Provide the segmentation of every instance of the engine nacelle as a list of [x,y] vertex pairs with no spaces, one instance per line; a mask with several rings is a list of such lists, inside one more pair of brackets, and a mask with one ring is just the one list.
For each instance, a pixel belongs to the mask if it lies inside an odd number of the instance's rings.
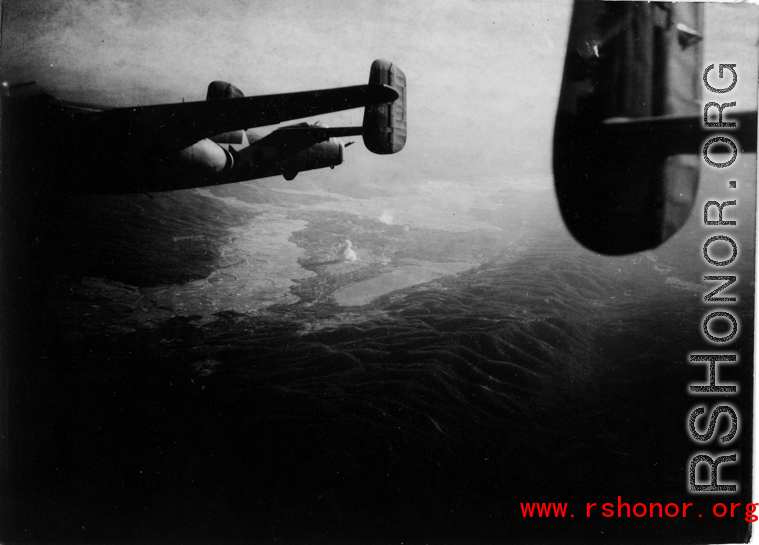
[[204,139],[168,157],[153,167],[150,173],[153,178],[151,185],[152,191],[158,191],[206,186],[214,184],[228,176],[234,164],[234,158],[228,151],[209,139]]
[[231,155],[224,149],[214,142],[208,139],[204,139],[180,151],[175,162],[177,169],[184,169],[204,175],[214,175],[231,168],[233,163]]
[[298,172],[302,171],[328,167],[333,167],[342,164],[344,153],[344,143],[339,139],[331,138],[328,140],[315,144],[280,162],[279,164],[285,179],[290,180],[294,178]]
[[210,83],[207,90],[206,101],[235,98],[242,98],[244,95],[241,90],[232,84],[224,81],[217,80]]

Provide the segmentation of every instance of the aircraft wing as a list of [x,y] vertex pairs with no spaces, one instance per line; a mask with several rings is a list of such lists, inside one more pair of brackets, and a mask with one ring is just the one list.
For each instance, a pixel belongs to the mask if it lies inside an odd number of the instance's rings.
[[157,152],[170,153],[187,147],[198,141],[220,133],[274,124],[294,119],[395,101],[399,96],[398,92],[388,84],[371,84],[322,90],[194,102],[111,109],[107,111],[88,113],[76,116],[77,129],[85,134],[90,141],[117,141],[122,146],[128,148],[151,148]]
[[[206,101],[109,109],[102,106],[56,100],[33,82],[14,85],[0,85],[5,141],[14,143],[14,155],[27,169],[35,171],[33,191],[54,191],[73,194],[115,194],[177,190],[236,182],[281,174],[290,180],[300,171],[341,165],[345,145],[332,137],[361,135],[368,150],[376,154],[393,154],[402,150],[406,141],[406,80],[402,70],[389,61],[378,59],[371,64],[368,84],[320,90],[247,97],[236,87],[224,81],[210,82]],[[353,108],[364,108],[362,126],[333,128],[303,123],[278,129],[244,149],[231,147],[233,143],[244,144],[243,130]],[[44,133],[57,135],[41,155],[32,153],[34,139]]]

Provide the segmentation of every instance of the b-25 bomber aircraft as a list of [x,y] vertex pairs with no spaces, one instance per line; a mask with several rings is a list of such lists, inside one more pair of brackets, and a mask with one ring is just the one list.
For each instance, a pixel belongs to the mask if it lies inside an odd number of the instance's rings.
[[[28,181],[32,178],[41,190],[70,194],[102,194],[147,193],[223,184],[280,175],[291,181],[300,171],[336,166],[342,163],[345,145],[338,137],[361,135],[368,150],[378,154],[392,154],[402,150],[406,141],[406,77],[395,64],[377,59],[371,66],[369,84],[313,91],[246,97],[235,85],[222,81],[213,81],[208,87],[206,101],[123,108],[109,108],[85,104],[60,101],[42,92],[27,93],[28,85],[3,85],[4,136],[11,149],[6,151],[4,159],[15,163],[13,172]],[[296,119],[360,107],[365,107],[362,126],[329,128],[318,123],[302,123],[277,129],[263,137],[250,129]],[[55,135],[46,139],[43,151],[30,156],[28,146],[41,135]],[[99,144],[103,142],[115,143],[105,153]]]
[[[574,1],[554,133],[553,161],[556,195],[565,225],[579,243],[601,254],[627,254],[657,247],[677,232],[691,215],[698,186],[699,155],[706,140],[716,134],[733,135],[741,152],[756,152],[756,111],[742,111],[701,99],[703,67],[703,8],[694,3]],[[305,92],[249,97],[227,82],[211,82],[206,101],[113,109],[59,101],[43,94],[25,98],[22,87],[7,87],[3,102],[4,184],[7,193],[8,182],[33,180],[46,193],[147,193],[222,184],[279,175],[292,180],[300,171],[341,165],[345,148],[339,137],[362,135],[366,148],[377,154],[400,152],[406,142],[406,79],[401,69],[388,61],[373,62],[368,85]],[[331,112],[366,107],[362,126],[331,128],[303,123],[280,128],[263,137],[249,129]],[[726,132],[712,130],[715,118],[721,121],[724,107]],[[43,152],[34,147],[44,139]],[[106,152],[99,144],[109,142]]]

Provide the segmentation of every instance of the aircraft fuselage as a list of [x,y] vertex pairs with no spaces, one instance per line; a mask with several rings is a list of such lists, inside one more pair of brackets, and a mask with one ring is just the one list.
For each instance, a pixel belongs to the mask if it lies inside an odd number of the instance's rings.
[[[270,144],[265,135],[249,129],[222,133],[196,142],[178,151],[162,150],[151,144],[124,146],[119,132],[99,126],[97,114],[81,115],[59,105],[55,99],[43,95],[34,97],[4,98],[3,103],[10,155],[29,171],[24,179],[33,184],[33,190],[82,194],[101,194],[155,192],[225,184],[280,175],[292,180],[299,171],[338,166],[343,162],[344,144],[340,139],[330,138],[297,151]],[[31,144],[41,141],[44,145],[39,149]],[[309,127],[304,122],[299,128]]]

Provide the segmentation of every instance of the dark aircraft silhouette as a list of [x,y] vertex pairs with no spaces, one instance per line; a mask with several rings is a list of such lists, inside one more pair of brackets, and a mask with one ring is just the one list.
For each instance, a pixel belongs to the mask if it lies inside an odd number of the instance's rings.
[[[338,137],[361,135],[367,148],[376,154],[391,154],[402,150],[406,140],[406,77],[398,67],[388,61],[378,60],[372,63],[368,85],[262,96],[247,97],[234,85],[219,80],[209,84],[206,101],[137,107],[112,108],[60,101],[42,92],[29,92],[33,85],[4,86],[5,140],[15,153],[5,153],[5,159],[18,162],[13,172],[28,181],[32,179],[37,190],[70,194],[111,194],[164,191],[223,184],[279,175],[291,180],[301,171],[341,165],[345,146]],[[330,128],[317,124],[303,123],[278,129],[263,137],[249,129],[295,119],[360,107],[365,107],[363,126]],[[40,135],[55,135],[46,139],[44,152],[31,155],[25,152]],[[118,142],[104,151],[101,142]]]
[[[587,248],[605,254],[626,254],[657,247],[680,229],[692,211],[698,184],[699,155],[706,139],[723,133],[735,138],[741,152],[756,151],[756,113],[725,109],[726,121],[737,123],[723,132],[702,126],[702,46],[703,7],[694,3],[628,2],[600,2],[575,0],[554,133],[553,167],[556,193],[563,219],[572,235]],[[382,155],[401,151],[406,141],[406,81],[403,72],[388,61],[374,61],[368,85],[246,98],[238,88],[225,82],[212,82],[205,102],[111,109],[60,101],[46,95],[29,96],[24,87],[7,87],[3,102],[4,120],[3,156],[5,192],[121,193],[154,192],[222,184],[279,175],[291,180],[301,171],[340,165],[346,146],[336,138],[361,134],[368,150]],[[281,128],[262,138],[249,128],[358,107],[366,107],[362,127],[331,128],[303,123]],[[711,101],[731,102],[726,96],[716,95]],[[39,138],[45,138],[44,151],[38,152]],[[119,142],[104,150],[100,142]],[[24,188],[13,187],[15,180],[24,180]]]
[[[553,162],[556,193],[565,224],[577,240],[589,249],[606,254],[625,254],[655,248],[672,236],[686,221],[692,210],[698,185],[700,155],[707,139],[720,135],[732,138],[742,153],[756,151],[756,112],[743,112],[731,107],[724,110],[724,122],[736,122],[734,127],[704,128],[707,102],[731,103],[730,94],[713,94],[702,100],[704,63],[702,49],[703,7],[694,3],[628,2],[598,2],[576,0],[572,16],[560,98],[555,125]],[[717,80],[720,88],[727,89],[732,75],[725,69],[725,78]],[[709,118],[717,118],[717,105],[709,107]],[[710,77],[717,78],[717,66]]]

